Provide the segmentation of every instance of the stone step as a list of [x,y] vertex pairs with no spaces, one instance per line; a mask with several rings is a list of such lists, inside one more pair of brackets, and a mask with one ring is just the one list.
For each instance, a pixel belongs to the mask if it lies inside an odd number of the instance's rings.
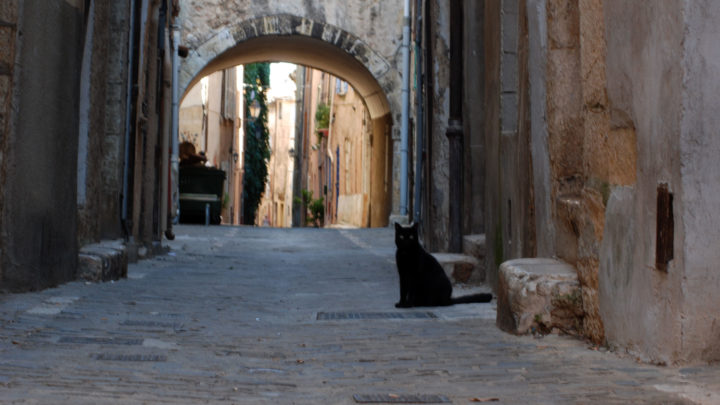
[[447,253],[433,253],[432,255],[436,258],[443,268],[453,284],[479,284],[485,281],[485,276],[484,267],[478,259],[470,255]]
[[497,292],[497,325],[500,329],[515,334],[538,333],[544,334],[559,330],[569,334],[577,334],[581,332],[583,315],[582,296],[576,269],[567,263],[555,259],[543,258],[512,259],[500,265]]
[[77,278],[87,281],[96,282],[115,280],[127,277],[128,259],[127,250],[123,242],[119,240],[110,240],[84,246],[80,250],[78,257],[78,265]]
[[486,252],[486,241],[485,234],[473,234],[463,236],[463,253],[467,255],[473,256],[482,262],[485,256]]

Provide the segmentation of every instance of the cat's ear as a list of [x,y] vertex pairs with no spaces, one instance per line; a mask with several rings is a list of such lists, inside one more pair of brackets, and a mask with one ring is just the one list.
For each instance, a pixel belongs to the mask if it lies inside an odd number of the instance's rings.
[[399,223],[395,222],[395,227],[396,231],[398,231],[402,228]]
[[417,231],[418,227],[418,223],[416,222],[412,225],[412,229],[416,231]]

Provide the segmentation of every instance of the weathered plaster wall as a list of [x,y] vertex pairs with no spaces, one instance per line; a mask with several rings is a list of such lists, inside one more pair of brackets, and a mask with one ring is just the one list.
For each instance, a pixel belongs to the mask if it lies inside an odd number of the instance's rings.
[[685,239],[676,238],[676,251],[683,249],[676,260],[682,260],[683,277],[681,287],[684,303],[681,317],[682,333],[682,347],[680,356],[682,360],[711,362],[720,360],[720,295],[716,293],[720,287],[720,250],[717,243],[720,238],[720,166],[717,161],[720,154],[720,97],[720,54],[716,40],[720,37],[720,3],[710,0],[684,2],[685,22],[684,58],[683,62],[685,91],[682,102],[683,115],[680,126],[681,191],[677,191],[676,219],[676,229],[683,227],[677,232]]
[[3,195],[13,197],[4,199],[2,209],[2,289],[38,289],[73,279],[77,260],[77,227],[76,188],[68,185],[75,185],[78,128],[77,109],[83,21],[83,11],[63,1],[29,0],[23,1],[19,10],[17,30],[24,33],[16,41],[16,62],[13,74],[13,114],[2,161],[4,177]]
[[[600,248],[599,306],[608,342],[645,356],[650,360],[669,363],[679,360],[687,350],[682,344],[683,328],[689,324],[682,321],[684,276],[683,255],[684,206],[680,173],[681,163],[680,158],[683,110],[683,73],[684,3],[671,0],[657,1],[652,8],[633,1],[607,0],[603,3],[607,52],[607,92],[610,127],[607,139],[617,143],[617,149],[631,154],[636,150],[637,162],[625,165],[626,160],[608,156],[616,162],[615,168],[624,168],[622,174],[604,173],[607,184],[604,234]],[[660,183],[667,183],[671,192],[675,193],[675,259],[669,263],[667,274],[655,269],[656,190]],[[697,300],[707,300],[710,295],[698,291]],[[693,165],[691,156],[685,156],[683,165]],[[701,137],[709,141],[710,137],[706,131]],[[631,167],[636,167],[635,175],[629,172]]]

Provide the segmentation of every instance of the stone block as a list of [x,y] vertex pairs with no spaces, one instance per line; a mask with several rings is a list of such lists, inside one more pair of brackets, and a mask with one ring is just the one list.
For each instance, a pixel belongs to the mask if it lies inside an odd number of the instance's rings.
[[[516,54],[508,53],[503,53],[501,59],[501,86],[503,95],[509,93],[515,94],[519,91],[518,62],[518,57]],[[517,108],[517,102],[515,102],[515,108]]]
[[102,275],[107,262],[101,257],[97,255],[81,253],[78,256],[78,263],[77,278],[83,280],[93,282],[98,282],[102,281]]
[[17,0],[3,0],[0,4],[0,22],[3,22],[7,24],[15,24],[17,17]]
[[0,25],[0,74],[9,74],[12,66],[14,63],[14,53],[15,31],[13,27],[5,27]]
[[518,127],[518,97],[517,93],[505,93],[500,96],[501,102],[501,129],[503,133],[516,134]]
[[443,268],[453,284],[461,283],[462,284],[477,284],[482,283],[485,279],[484,267],[480,265],[480,261],[476,258],[468,255],[447,253],[432,253]]
[[576,271],[572,266],[559,260],[542,258],[508,260],[500,266],[497,293],[498,305],[496,323],[501,330],[516,334],[524,334],[532,332],[549,333],[555,329],[571,334],[579,334],[583,325],[583,312],[582,295]]
[[477,234],[475,235],[467,235],[463,236],[463,253],[467,255],[473,256],[482,262],[485,256],[486,252],[486,238],[485,234]]
[[547,23],[549,44],[551,49],[571,48],[575,48],[579,46],[579,34],[580,28],[578,2],[563,0],[548,0],[547,7]]
[[84,246],[80,249],[78,265],[77,278],[94,282],[116,280],[127,277],[128,256],[124,244],[120,241],[104,241],[99,243]]

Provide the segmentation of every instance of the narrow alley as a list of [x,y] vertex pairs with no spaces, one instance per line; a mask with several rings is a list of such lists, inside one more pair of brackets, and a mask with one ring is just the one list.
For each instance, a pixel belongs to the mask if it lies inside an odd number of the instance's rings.
[[550,335],[543,337],[515,336],[499,331],[495,325],[495,304],[470,304],[451,307],[399,310],[393,307],[398,297],[392,230],[386,228],[353,230],[332,229],[180,226],[168,253],[130,265],[127,279],[109,283],[74,282],[40,292],[0,295],[0,403],[104,404],[211,403],[263,404],[439,403],[558,404],[651,404],[720,403],[718,368],[707,367],[679,368],[652,366],[569,337]]

